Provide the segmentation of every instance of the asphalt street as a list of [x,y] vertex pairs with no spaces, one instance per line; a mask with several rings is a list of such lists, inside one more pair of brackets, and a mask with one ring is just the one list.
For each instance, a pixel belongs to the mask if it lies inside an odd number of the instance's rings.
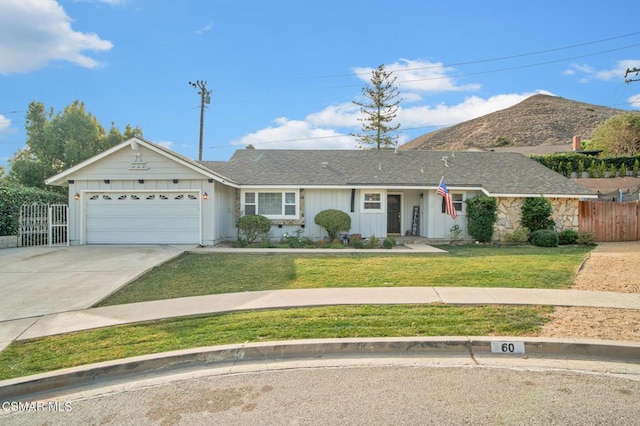
[[[537,424],[588,425],[602,424],[635,425],[640,417],[640,370],[621,372],[603,366],[598,372],[575,369],[576,363],[523,366],[502,361],[499,365],[477,365],[467,359],[457,362],[449,357],[445,359],[404,358],[400,359],[381,358],[274,363],[260,365],[179,371],[169,375],[139,378],[100,384],[45,399],[41,410],[19,411],[7,406],[0,411],[0,425],[64,425],[75,424],[159,425],[332,425],[413,424],[454,425]],[[47,405],[58,410],[49,411]]]

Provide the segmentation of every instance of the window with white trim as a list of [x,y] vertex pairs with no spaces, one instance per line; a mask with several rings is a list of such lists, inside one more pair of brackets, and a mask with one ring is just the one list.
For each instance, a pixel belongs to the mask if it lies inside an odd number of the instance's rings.
[[[452,203],[456,212],[463,212],[464,194],[462,193],[450,193],[452,201]],[[442,197],[442,213],[446,213],[446,206],[445,204],[444,197]]]
[[383,192],[377,191],[372,191],[368,192],[362,192],[362,212],[383,212],[383,200],[384,196]]
[[290,219],[298,217],[298,209],[299,199],[298,192],[290,191],[271,191],[269,192],[251,191],[243,193],[243,210],[245,215],[259,214],[272,219]]

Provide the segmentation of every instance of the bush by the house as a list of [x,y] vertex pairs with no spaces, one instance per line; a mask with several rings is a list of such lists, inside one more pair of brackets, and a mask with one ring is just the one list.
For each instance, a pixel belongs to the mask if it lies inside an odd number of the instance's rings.
[[546,198],[541,196],[534,198],[527,198],[523,204],[522,209],[522,217],[521,222],[522,226],[527,227],[532,233],[538,230],[551,230],[555,228],[555,223],[552,218],[553,208],[550,201]]
[[525,227],[520,227],[512,232],[508,233],[504,236],[504,241],[509,244],[524,244],[528,242],[529,236],[529,229]]
[[297,248],[310,247],[315,246],[312,240],[307,236],[302,236],[303,231],[301,229],[297,229],[293,235],[289,235],[288,233],[283,234],[280,240],[280,245],[289,248]]
[[392,249],[396,244],[396,240],[392,236],[388,236],[383,242],[383,248],[388,249]]
[[50,191],[13,184],[3,183],[0,183],[0,236],[13,235],[17,235],[19,228],[19,223],[21,205],[38,203],[45,204],[67,204],[67,197],[59,193]]
[[554,231],[546,229],[540,229],[531,233],[530,239],[532,244],[536,246],[545,247],[556,247],[559,243],[559,239],[558,234]]
[[266,241],[271,228],[271,225],[269,219],[261,215],[245,215],[238,219],[236,226],[239,231],[241,239],[245,239],[248,244],[251,244],[259,239],[265,241]]
[[365,248],[370,249],[374,249],[378,247],[378,240],[375,235],[371,235],[371,236],[368,240],[365,246]]
[[579,236],[577,231],[571,229],[567,229],[565,230],[564,230],[558,235],[559,239],[559,244],[562,245],[576,244],[578,241]]
[[339,232],[348,232],[351,228],[351,217],[346,213],[342,211],[333,209],[330,209],[319,212],[314,219],[315,224],[325,229],[328,235],[330,241],[334,241],[336,239]]
[[494,197],[482,196],[478,196],[466,200],[467,206],[467,217],[468,223],[467,228],[469,235],[481,242],[487,242],[491,241],[493,234],[493,227],[497,219],[497,203]]
[[360,234],[355,234],[350,236],[350,240],[349,243],[351,247],[358,249],[363,249],[365,244]]

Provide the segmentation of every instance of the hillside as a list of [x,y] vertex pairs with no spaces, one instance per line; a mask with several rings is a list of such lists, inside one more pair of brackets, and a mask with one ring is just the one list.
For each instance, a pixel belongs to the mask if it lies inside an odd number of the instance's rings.
[[497,137],[506,140],[510,146],[526,146],[571,144],[574,135],[580,135],[583,140],[590,139],[596,127],[610,117],[627,111],[569,100],[559,97],[539,94],[530,97],[512,107],[491,113],[484,116],[425,134],[416,138],[401,146],[400,150],[432,150],[465,149],[472,147],[494,148]]

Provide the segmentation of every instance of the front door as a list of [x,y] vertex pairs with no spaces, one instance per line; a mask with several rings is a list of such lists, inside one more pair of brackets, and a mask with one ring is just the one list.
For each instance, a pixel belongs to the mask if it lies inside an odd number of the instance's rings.
[[401,194],[388,194],[387,197],[387,234],[400,234],[401,230]]

